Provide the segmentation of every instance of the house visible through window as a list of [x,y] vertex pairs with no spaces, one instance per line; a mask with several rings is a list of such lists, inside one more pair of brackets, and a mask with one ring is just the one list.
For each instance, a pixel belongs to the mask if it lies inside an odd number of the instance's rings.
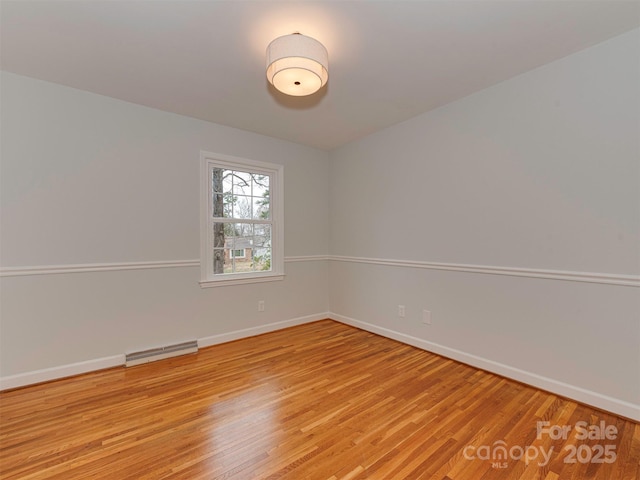
[[283,274],[282,221],[282,166],[202,152],[201,161],[202,188],[201,201],[201,254],[202,286],[221,284],[240,283],[281,279]]

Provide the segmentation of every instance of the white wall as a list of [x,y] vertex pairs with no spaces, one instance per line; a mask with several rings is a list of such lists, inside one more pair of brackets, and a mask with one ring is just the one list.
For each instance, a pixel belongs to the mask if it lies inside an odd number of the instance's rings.
[[[1,267],[43,267],[50,274],[6,276],[0,279],[0,379],[5,387],[113,364],[126,352],[197,338],[207,344],[313,319],[331,310],[335,318],[640,420],[640,298],[638,293],[640,200],[640,99],[639,30],[611,40],[328,153],[7,73],[2,74],[2,156],[0,186]],[[198,287],[198,165],[200,149],[285,165],[286,281],[207,289]],[[129,262],[184,261],[185,267],[121,270]],[[90,267],[89,272],[52,274],[51,265]],[[420,324],[422,308],[432,310],[433,326]],[[266,299],[267,312],[257,313],[257,300]],[[397,318],[398,304],[406,305],[407,318]],[[117,267],[115,271],[96,271],[95,265]],[[311,258],[331,254],[331,262]]]
[[[199,284],[199,173],[200,149],[285,165],[285,256],[292,258],[328,254],[328,165],[326,152],[4,72],[2,76],[2,146],[0,214],[2,267],[36,267],[103,264],[117,268],[131,262],[188,261],[185,267],[3,277],[0,281],[0,376],[7,378],[47,368],[53,368],[197,338],[211,338],[249,328],[245,333],[263,331],[268,324],[284,321],[303,321],[328,311],[327,261],[299,261],[286,263],[285,281],[243,286],[200,289]],[[257,300],[266,300],[266,312],[257,313]]]
[[[636,30],[537,69],[343,147],[331,155],[330,200],[331,256],[364,257],[375,260],[339,258],[330,263],[331,310],[344,320],[597,405],[640,419],[640,300],[637,277],[640,272],[640,30]],[[433,325],[423,326],[420,319],[424,308],[432,311]],[[464,266],[483,266],[496,275],[467,272]],[[419,262],[411,267],[404,262],[387,265],[374,263],[391,259]],[[505,276],[504,268],[518,268],[522,276]],[[397,318],[397,305],[406,305],[407,318]],[[575,275],[578,282],[553,278]],[[536,269],[543,278],[533,278]],[[633,286],[622,285],[627,278]]]

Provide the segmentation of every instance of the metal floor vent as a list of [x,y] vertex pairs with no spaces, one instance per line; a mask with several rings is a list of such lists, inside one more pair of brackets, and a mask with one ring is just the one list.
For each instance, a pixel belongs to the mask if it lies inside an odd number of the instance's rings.
[[194,353],[198,351],[197,340],[187,342],[163,347],[155,348],[138,352],[131,353],[126,355],[126,359],[125,366],[129,367],[168,358],[191,353]]

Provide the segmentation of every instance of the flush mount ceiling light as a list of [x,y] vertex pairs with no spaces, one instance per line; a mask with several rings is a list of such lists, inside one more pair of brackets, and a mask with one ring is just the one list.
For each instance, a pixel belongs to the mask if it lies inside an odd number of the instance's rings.
[[267,78],[274,87],[283,93],[294,96],[306,96],[314,93],[326,84],[328,79],[328,54],[326,48],[317,40],[299,33],[295,33],[276,38],[269,45],[266,52]]

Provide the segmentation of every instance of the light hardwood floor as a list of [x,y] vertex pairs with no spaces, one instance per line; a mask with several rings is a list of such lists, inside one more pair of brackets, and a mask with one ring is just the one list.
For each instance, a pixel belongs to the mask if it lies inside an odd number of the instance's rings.
[[[207,348],[195,354],[131,368],[117,368],[0,393],[0,478],[5,479],[262,479],[445,479],[449,480],[512,479],[581,479],[628,480],[640,478],[640,425],[635,423],[370,333],[327,320]],[[604,425],[616,430],[615,439],[577,440],[581,421],[585,426]],[[536,435],[539,421],[547,421],[555,434],[563,425],[571,429],[566,440]],[[502,461],[483,458],[505,445],[508,457]],[[522,450],[539,456],[528,462],[519,457]],[[611,464],[586,461],[611,459],[617,457]],[[545,466],[542,454],[553,450]]]

